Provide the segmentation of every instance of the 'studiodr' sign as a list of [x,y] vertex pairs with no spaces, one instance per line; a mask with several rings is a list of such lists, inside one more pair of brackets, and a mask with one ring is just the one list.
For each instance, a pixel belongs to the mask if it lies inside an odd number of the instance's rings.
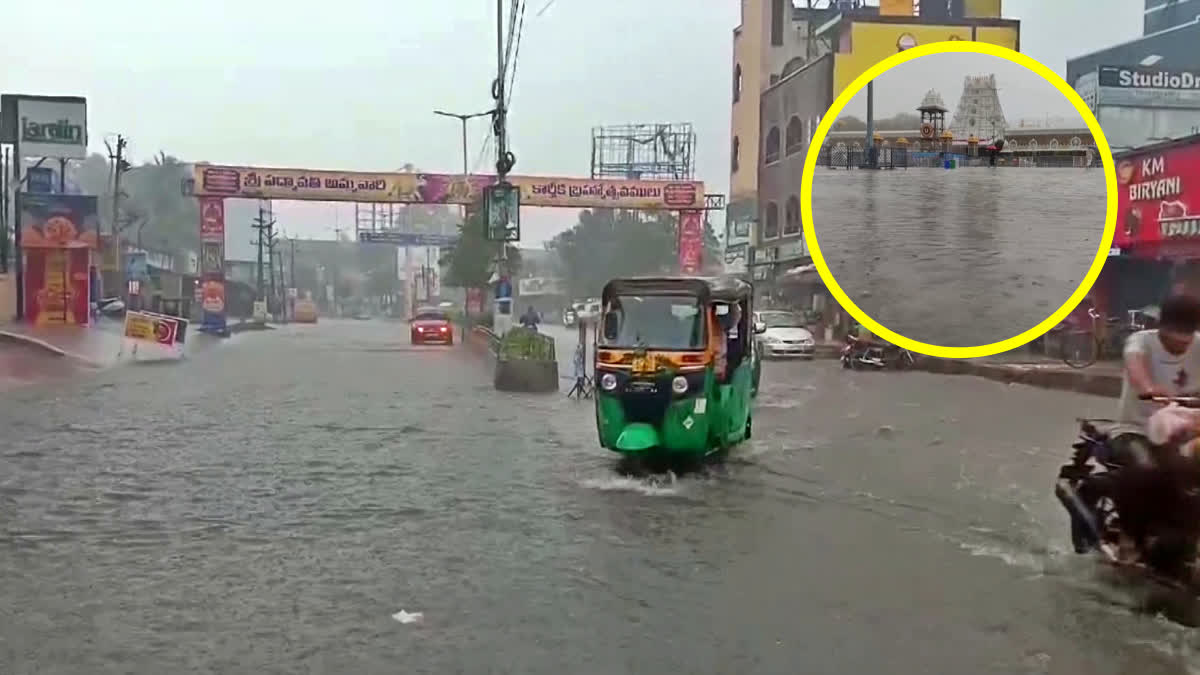
[[1112,246],[1131,250],[1136,254],[1169,254],[1183,250],[1200,251],[1200,136],[1192,141],[1122,156],[1117,162],[1119,221]]

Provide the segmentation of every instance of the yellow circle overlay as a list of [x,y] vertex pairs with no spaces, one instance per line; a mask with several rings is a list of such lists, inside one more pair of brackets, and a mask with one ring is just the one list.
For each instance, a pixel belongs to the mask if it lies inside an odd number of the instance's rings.
[[[801,214],[808,227],[804,228],[805,242],[821,278],[832,295],[847,312],[875,335],[913,352],[941,358],[979,358],[1006,352],[1026,344],[1044,334],[1065,319],[1091,289],[1106,262],[1114,236],[1117,211],[1117,184],[1111,151],[1099,122],[1081,97],[1056,73],[1031,57],[1001,46],[971,41],[946,41],[918,46],[898,53],[876,64],[853,81],[833,102],[814,133],[806,157],[801,186]],[[1106,186],[1106,212],[1103,235],[1093,263],[1078,287],[1066,302],[1042,322],[1020,334],[994,343],[969,347],[949,347],[920,342],[895,333],[877,322],[855,305],[837,283],[821,252],[813,224],[812,203],[813,184],[819,153],[833,124],[855,95],[870,82],[896,66],[930,54],[974,53],[990,55],[1021,65],[1039,75],[1055,87],[1076,109],[1089,129],[1102,162]]]

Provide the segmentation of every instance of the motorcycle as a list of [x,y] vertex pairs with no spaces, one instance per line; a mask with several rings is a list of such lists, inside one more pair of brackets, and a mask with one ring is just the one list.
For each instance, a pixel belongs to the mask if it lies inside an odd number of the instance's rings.
[[[1054,489],[1055,495],[1069,514],[1071,541],[1076,554],[1098,554],[1103,561],[1121,567],[1136,568],[1171,586],[1200,591],[1200,466],[1194,458],[1183,458],[1178,441],[1152,447],[1150,461],[1161,466],[1148,469],[1136,458],[1116,456],[1106,425],[1114,422],[1103,419],[1079,419],[1079,438],[1072,446],[1074,451],[1071,461],[1061,467]],[[1143,396],[1143,400],[1200,409],[1200,397],[1153,397]]]
[[908,350],[893,345],[881,346],[863,342],[849,335],[847,341],[841,352],[840,360],[844,369],[873,368],[880,371],[886,368],[906,369],[912,367],[915,363],[915,359]]

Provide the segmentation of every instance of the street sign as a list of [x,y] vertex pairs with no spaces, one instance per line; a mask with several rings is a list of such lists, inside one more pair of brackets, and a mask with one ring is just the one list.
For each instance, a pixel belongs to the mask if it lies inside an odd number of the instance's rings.
[[48,167],[31,167],[26,171],[28,184],[28,192],[47,194],[54,192],[55,174],[54,170]]
[[453,246],[458,240],[458,235],[431,234],[404,232],[392,230],[371,231],[367,230],[359,230],[358,237],[360,242],[394,244],[399,246],[414,247],[432,247]]
[[484,211],[486,219],[486,238],[491,241],[515,242],[520,240],[520,228],[519,224],[520,210],[520,189],[511,184],[506,182],[486,187],[484,193]]

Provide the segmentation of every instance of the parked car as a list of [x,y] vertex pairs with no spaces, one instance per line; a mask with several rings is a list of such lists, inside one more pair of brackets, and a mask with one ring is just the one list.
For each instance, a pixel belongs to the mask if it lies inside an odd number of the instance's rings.
[[805,325],[804,319],[801,315],[787,311],[769,310],[754,313],[755,326],[761,325],[766,329],[757,336],[760,352],[764,358],[793,357],[808,359],[813,358],[815,349],[815,338]]

